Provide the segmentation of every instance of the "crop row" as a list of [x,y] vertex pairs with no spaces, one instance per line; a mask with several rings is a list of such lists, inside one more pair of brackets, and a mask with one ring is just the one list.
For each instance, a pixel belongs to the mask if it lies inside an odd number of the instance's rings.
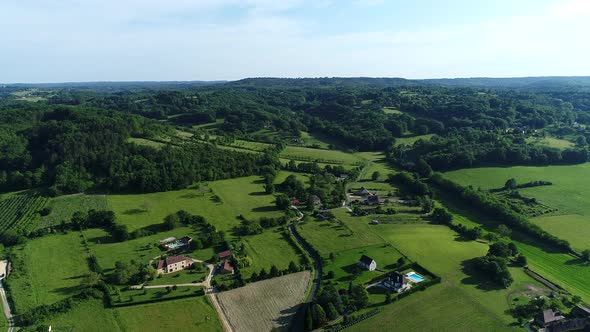
[[0,233],[10,229],[22,229],[32,222],[37,217],[37,211],[43,207],[47,201],[47,198],[43,197],[38,192],[28,192],[13,195],[0,199]]

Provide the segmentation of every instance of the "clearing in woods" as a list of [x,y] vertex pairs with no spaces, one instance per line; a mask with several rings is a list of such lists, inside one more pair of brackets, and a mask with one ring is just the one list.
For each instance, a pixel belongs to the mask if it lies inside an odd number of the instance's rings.
[[235,331],[273,331],[278,330],[285,331],[304,299],[308,284],[311,280],[311,271],[304,271],[249,284],[243,287],[220,293],[216,295],[219,300],[222,309],[228,319],[230,324]]

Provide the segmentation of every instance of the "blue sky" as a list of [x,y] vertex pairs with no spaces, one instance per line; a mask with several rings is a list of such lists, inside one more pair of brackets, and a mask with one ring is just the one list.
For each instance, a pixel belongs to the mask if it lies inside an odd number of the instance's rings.
[[424,78],[457,77],[503,77],[559,75],[590,75],[590,0],[449,0],[445,1],[427,0],[400,1],[374,0],[68,0],[0,0],[0,82],[126,81],[131,80],[211,80],[266,76],[285,77],[358,76]]

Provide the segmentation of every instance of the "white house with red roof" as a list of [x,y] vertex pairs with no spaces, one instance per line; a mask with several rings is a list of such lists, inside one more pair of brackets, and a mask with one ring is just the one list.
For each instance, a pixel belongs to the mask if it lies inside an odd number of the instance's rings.
[[194,260],[191,258],[183,256],[172,256],[159,261],[157,267],[157,272],[162,274],[175,272],[190,268]]

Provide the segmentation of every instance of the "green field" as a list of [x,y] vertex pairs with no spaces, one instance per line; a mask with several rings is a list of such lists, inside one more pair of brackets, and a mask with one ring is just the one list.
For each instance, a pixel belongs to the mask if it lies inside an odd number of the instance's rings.
[[53,331],[90,332],[113,331],[121,331],[114,314],[115,312],[111,309],[104,308],[102,300],[89,300],[76,305],[73,309],[65,313],[56,315],[42,323],[45,325],[51,325]]
[[302,223],[298,227],[300,234],[323,256],[327,258],[330,253],[334,253],[346,250],[365,247],[370,245],[385,244],[383,238],[369,230],[369,223],[370,219],[367,217],[351,217],[344,208],[333,211],[338,221],[330,221],[326,220],[318,221],[312,219]]
[[[520,251],[527,257],[528,265],[534,270],[553,282],[561,286],[572,293],[580,296],[586,301],[590,301],[590,286],[587,282],[590,278],[590,269],[578,260],[568,254],[544,245],[533,240],[529,237],[514,230],[512,238]],[[456,203],[456,201],[437,196],[454,215],[454,222],[463,224],[468,227],[482,226],[489,231],[493,231],[499,223],[495,220],[482,215],[477,212]]]
[[50,198],[46,206],[51,208],[51,212],[49,215],[36,218],[34,222],[36,228],[43,228],[58,225],[63,221],[69,222],[73,214],[78,211],[87,211],[91,209],[98,210],[103,210],[108,209],[106,195],[101,195],[74,194],[76,195],[58,196],[60,197]]
[[[355,326],[349,330],[358,331],[378,331],[383,326],[389,326],[395,329],[413,331],[449,331],[464,330],[475,331],[508,330],[514,321],[505,311],[510,307],[509,295],[525,290],[528,285],[536,285],[535,281],[529,278],[521,269],[510,268],[515,281],[509,289],[497,289],[487,283],[485,278],[465,273],[463,265],[465,261],[483,255],[487,252],[487,245],[473,241],[465,242],[459,239],[456,233],[444,226],[422,225],[377,225],[374,229],[399,250],[432,272],[442,277],[442,283],[400,301],[384,307],[383,312]],[[423,324],[435,320],[437,324]]]
[[261,234],[250,236],[243,238],[246,245],[247,254],[252,258],[253,262],[251,266],[242,268],[241,271],[245,278],[249,278],[253,272],[258,273],[263,267],[268,273],[272,265],[275,265],[280,271],[288,268],[290,262],[292,261],[299,265],[301,260],[300,256],[290,243],[285,240],[280,228],[274,229],[267,229]]
[[43,304],[50,304],[76,294],[79,290],[79,286],[89,272],[87,260],[81,243],[80,232],[72,232],[65,235],[50,235],[29,241],[23,245],[12,249],[12,258],[14,271],[8,279],[16,313],[21,313]]
[[135,306],[115,309],[115,316],[120,325],[120,330],[125,331],[162,331],[166,330],[175,331],[185,331],[222,332],[223,330],[215,311],[209,303],[207,297],[201,296],[200,297],[149,304]]
[[363,270],[357,278],[352,277],[351,273],[355,268],[361,256],[366,255],[377,261],[377,268],[387,271],[391,270],[395,270],[395,263],[402,256],[397,249],[388,244],[380,244],[365,247],[341,251],[334,254],[334,260],[328,260],[323,270],[324,274],[333,271],[335,276],[332,282],[343,283],[341,284],[347,287],[349,280],[356,284],[362,284],[382,274],[382,272],[374,271],[369,271]]
[[[196,237],[198,233],[193,228],[187,227],[180,227],[173,230],[122,242],[112,242],[109,233],[101,229],[89,229],[84,231],[91,253],[96,256],[100,265],[105,269],[109,269],[114,267],[116,261],[129,261],[132,259],[147,264],[150,259],[157,257],[165,253],[158,246],[160,240],[172,236],[179,238],[186,236]],[[196,251],[190,256],[202,260],[210,259],[213,254],[213,250],[209,248]]]
[[401,111],[393,107],[383,107],[383,112],[387,114],[404,114]]
[[199,283],[204,281],[206,277],[209,273],[209,268],[203,267],[201,273],[191,269],[187,270],[182,270],[177,272],[165,274],[161,274],[156,278],[146,283],[148,285],[173,285],[191,283]]
[[520,183],[539,180],[551,181],[554,185],[520,189],[519,192],[525,196],[537,198],[538,202],[559,210],[550,216],[544,216],[530,219],[548,231],[570,242],[573,247],[578,250],[590,248],[590,207],[587,203],[590,196],[590,177],[586,176],[590,173],[590,163],[576,165],[562,166],[528,167],[523,166],[502,168],[497,167],[466,169],[444,173],[446,177],[463,185],[471,185],[485,189],[498,188],[502,187],[508,178],[514,178]]
[[424,140],[429,140],[435,135],[431,134],[426,134],[428,135],[422,135],[407,137],[399,138],[395,138],[395,146],[404,145],[411,145],[415,142],[421,139]]
[[363,160],[354,154],[333,150],[316,149],[303,147],[287,146],[281,154],[281,158],[287,159],[291,159],[309,162],[313,162],[333,164],[342,164],[355,165],[363,162]]
[[[240,223],[237,217],[241,214],[247,218],[274,217],[280,216],[281,212],[274,207],[274,196],[264,194],[263,185],[259,183],[259,177],[249,177],[211,182],[200,188],[146,194],[128,195],[108,195],[109,207],[116,213],[118,221],[127,225],[130,231],[139,228],[162,222],[164,217],[179,210],[185,210],[190,213],[203,216],[212,224],[220,230],[227,231],[231,236],[231,229]],[[219,199],[213,196],[217,195]]]
[[576,145],[570,141],[567,140],[550,137],[540,138],[536,138],[532,137],[526,139],[527,143],[529,143],[537,145],[551,147],[561,149],[573,148]]
[[202,287],[184,286],[177,286],[176,291],[171,287],[169,292],[165,287],[161,288],[130,289],[124,288],[126,287],[121,288],[119,294],[111,293],[114,307],[121,306],[136,305],[156,300],[157,301],[168,301],[188,297],[196,298],[202,294]]

